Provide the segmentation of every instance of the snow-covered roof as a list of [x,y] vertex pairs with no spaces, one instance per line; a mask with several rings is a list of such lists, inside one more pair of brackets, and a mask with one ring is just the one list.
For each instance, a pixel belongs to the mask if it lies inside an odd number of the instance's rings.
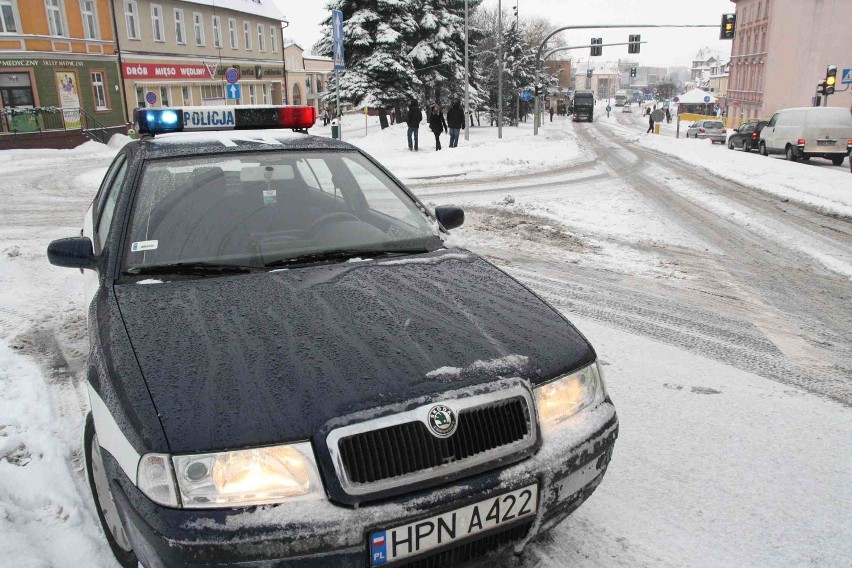
[[712,93],[705,91],[701,89],[695,88],[682,95],[679,96],[679,104],[704,104],[705,102],[704,98],[708,96],[711,98],[711,102],[718,99],[718,97]]
[[273,0],[182,0],[183,2],[208,6],[220,9],[230,10],[262,17],[283,21],[285,17]]
[[308,60],[323,61],[327,61],[331,63],[332,59],[331,57],[315,55],[311,54],[304,54],[302,58]]
[[304,48],[299,44],[294,41],[288,41],[284,44],[283,49],[286,49],[293,46],[294,46],[298,48],[302,51],[304,51]]

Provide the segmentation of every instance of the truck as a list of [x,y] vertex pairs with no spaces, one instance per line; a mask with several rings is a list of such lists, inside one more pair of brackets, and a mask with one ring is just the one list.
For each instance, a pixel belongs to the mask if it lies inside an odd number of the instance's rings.
[[593,111],[595,103],[595,96],[593,91],[583,90],[584,91],[579,90],[574,93],[573,104],[573,121],[578,122],[582,120],[589,122],[593,122]]
[[628,103],[628,96],[626,90],[618,90],[615,94],[615,107],[621,107]]

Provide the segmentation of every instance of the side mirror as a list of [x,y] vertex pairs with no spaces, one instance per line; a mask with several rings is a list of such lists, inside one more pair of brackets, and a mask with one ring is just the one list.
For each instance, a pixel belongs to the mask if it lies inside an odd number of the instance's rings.
[[47,251],[48,261],[55,266],[85,269],[93,269],[94,267],[96,258],[94,254],[92,241],[87,237],[71,237],[52,241],[49,245]]
[[462,208],[454,206],[440,206],[435,208],[435,216],[444,229],[449,230],[459,227],[464,223],[464,212]]

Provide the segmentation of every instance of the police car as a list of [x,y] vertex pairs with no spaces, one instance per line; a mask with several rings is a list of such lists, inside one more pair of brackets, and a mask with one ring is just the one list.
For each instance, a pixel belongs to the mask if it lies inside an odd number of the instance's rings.
[[90,405],[84,444],[89,483],[106,538],[121,566],[456,566],[523,545],[562,520],[588,498],[604,477],[619,427],[615,410],[606,392],[594,348],[566,319],[518,282],[473,253],[444,246],[447,231],[463,224],[463,210],[453,207],[426,208],[396,177],[359,149],[342,142],[303,134],[317,119],[311,107],[227,107],[136,110],[140,140],[128,143],[114,159],[86,216],[81,236],[55,241],[47,249],[50,263],[83,271],[91,348],[86,380]]

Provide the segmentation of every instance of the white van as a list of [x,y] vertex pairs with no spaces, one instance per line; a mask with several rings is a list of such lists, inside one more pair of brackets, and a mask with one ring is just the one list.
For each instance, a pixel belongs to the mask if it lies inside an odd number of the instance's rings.
[[788,160],[808,160],[812,157],[820,157],[831,160],[834,165],[841,165],[845,157],[852,149],[852,113],[849,109],[836,107],[805,107],[780,110],[774,114],[766,127],[762,130],[759,145],[760,154],[766,156],[770,154],[785,154]]

